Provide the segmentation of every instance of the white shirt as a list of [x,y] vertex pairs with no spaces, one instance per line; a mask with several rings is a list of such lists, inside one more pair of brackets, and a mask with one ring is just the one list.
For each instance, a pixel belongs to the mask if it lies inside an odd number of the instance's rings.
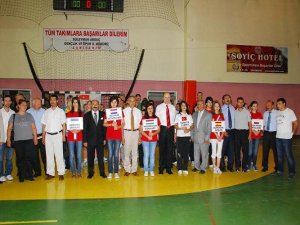
[[61,108],[57,107],[53,110],[50,106],[49,110],[48,108],[43,115],[41,120],[42,124],[46,126],[45,129],[45,131],[51,133],[55,133],[60,131],[64,128],[63,127],[62,125],[66,123],[66,115],[64,111]]
[[[131,110],[133,110],[129,107],[128,107],[123,110],[124,116],[124,120],[125,124],[123,129],[126,130],[131,130]],[[133,109],[134,123],[134,130],[135,130],[139,129],[140,125],[140,122],[142,118],[142,114],[140,110],[138,108],[134,107]]]
[[[166,109],[166,105],[165,103],[161,103],[156,107],[156,111],[155,115],[159,118],[162,126],[167,126]],[[170,115],[170,122],[171,126],[174,126],[175,124],[175,108],[172,104],[168,104],[169,111]]]
[[14,111],[10,109],[9,109],[8,113],[4,108],[5,107],[1,108],[2,115],[4,128],[4,142],[6,142],[7,138],[7,132],[9,117],[10,119],[11,115],[15,114],[15,111]]
[[199,123],[202,117],[204,110],[200,111],[198,111],[197,122],[197,129],[199,124]]
[[[193,124],[193,120],[191,115],[184,113],[186,114],[182,114],[176,114],[175,120],[175,124],[177,124],[179,128],[186,127],[189,129]],[[177,137],[189,137],[191,136],[191,132],[185,133],[184,134],[184,130],[179,129],[178,131],[177,129]]]
[[276,118],[277,124],[277,129],[276,138],[286,139],[290,139],[293,137],[292,126],[292,122],[296,121],[297,119],[293,110],[286,108],[286,109],[282,111],[278,110],[277,115],[277,120]]

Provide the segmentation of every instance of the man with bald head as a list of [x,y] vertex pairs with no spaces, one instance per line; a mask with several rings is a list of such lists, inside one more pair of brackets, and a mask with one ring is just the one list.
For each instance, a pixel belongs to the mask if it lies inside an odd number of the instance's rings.
[[263,154],[262,165],[263,167],[262,172],[266,172],[269,168],[268,164],[269,152],[271,148],[273,150],[274,164],[274,169],[276,173],[278,167],[278,163],[276,145],[276,141],[277,121],[277,116],[278,112],[274,107],[274,103],[271,99],[266,102],[266,110],[263,115],[264,123],[263,144]]
[[173,174],[172,169],[171,171],[172,165],[172,153],[174,140],[174,136],[175,114],[175,108],[171,103],[171,97],[170,93],[166,92],[165,92],[163,96],[163,103],[159,104],[156,108],[156,116],[159,117],[161,124],[159,136],[159,174],[163,174],[164,168],[168,174]]
[[[205,110],[204,104],[204,100],[198,100],[197,103],[197,111],[194,112],[192,116],[193,118],[194,124],[194,128],[192,131],[192,140],[194,144],[194,163],[195,169],[194,167],[193,172],[197,172],[198,170],[202,174],[206,173],[207,166],[209,153],[209,140],[211,132],[211,128],[212,114]],[[200,162],[200,158],[202,159],[201,164]]]
[[124,151],[125,155],[124,162],[125,176],[129,176],[131,174],[135,175],[133,176],[138,176],[137,170],[138,148],[138,143],[140,138],[139,128],[142,117],[141,111],[137,108],[136,107],[136,103],[135,96],[130,96],[127,101],[128,105],[128,107],[123,110],[124,116],[124,122],[122,142],[124,146]]
[[46,174],[46,155],[45,146],[42,141],[42,125],[41,120],[43,115],[45,111],[46,110],[42,108],[42,102],[41,98],[34,98],[32,101],[32,108],[28,109],[27,112],[31,114],[33,117],[35,121],[35,125],[37,130],[38,143],[39,144],[35,145],[36,149],[35,153],[36,153],[33,160],[34,163],[33,168],[35,173],[34,176],[36,177],[41,175],[41,167],[39,153],[41,154],[41,158],[43,162],[44,173]]
[[103,126],[104,120],[104,112],[99,111],[99,100],[92,100],[92,110],[88,112],[84,115],[84,120],[83,141],[83,145],[87,148],[88,156],[88,179],[92,178],[94,174],[94,164],[95,150],[96,148],[98,161],[99,173],[101,177],[106,178],[104,167],[104,148],[106,133],[105,127]]

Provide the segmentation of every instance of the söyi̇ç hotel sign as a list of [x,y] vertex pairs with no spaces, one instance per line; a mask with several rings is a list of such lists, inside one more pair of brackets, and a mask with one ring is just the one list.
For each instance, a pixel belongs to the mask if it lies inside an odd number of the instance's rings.
[[227,72],[244,72],[267,73],[288,73],[288,48],[283,47],[255,46],[238,45],[228,44],[227,47]]

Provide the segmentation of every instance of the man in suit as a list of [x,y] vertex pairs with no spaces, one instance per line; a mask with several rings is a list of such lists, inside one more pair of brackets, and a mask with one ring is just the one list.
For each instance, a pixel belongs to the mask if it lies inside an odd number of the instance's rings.
[[101,177],[106,178],[104,167],[104,155],[105,133],[105,127],[103,126],[104,118],[104,112],[99,111],[99,100],[92,100],[92,111],[86,113],[84,116],[83,145],[87,148],[88,154],[88,178],[91,179],[94,174],[94,154],[96,149],[97,153],[99,172]]
[[[197,111],[194,112],[192,117],[195,125],[193,130],[192,133],[192,139],[194,143],[194,167],[193,172],[200,171],[201,174],[204,174],[206,171],[208,159],[209,144],[209,140],[211,131],[211,128],[212,114],[206,111],[204,107],[204,101],[202,100],[198,100],[197,103]],[[201,165],[200,162],[200,156],[202,160]]]
[[175,114],[175,108],[171,103],[171,97],[170,93],[166,92],[163,96],[163,103],[159,104],[156,108],[156,116],[159,117],[161,123],[159,137],[159,174],[163,174],[164,169],[166,169],[166,172],[171,175],[173,173],[171,169],[172,167],[172,155],[174,140],[174,136]]

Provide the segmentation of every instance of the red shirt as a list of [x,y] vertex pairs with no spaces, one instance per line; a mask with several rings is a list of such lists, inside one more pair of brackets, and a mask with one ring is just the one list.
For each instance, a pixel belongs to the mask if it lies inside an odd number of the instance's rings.
[[[106,132],[106,139],[111,140],[121,140],[122,138],[122,128],[117,129],[119,130],[114,130],[114,127],[112,126],[108,126]],[[116,120],[117,125],[120,126],[121,126],[122,120],[120,119],[121,120]],[[111,124],[114,122],[112,121],[107,121],[107,124]],[[122,111],[122,116],[124,119],[124,114]],[[104,119],[106,119],[106,113],[104,116]]]
[[[68,131],[67,136],[67,141],[81,141],[83,140],[83,133],[84,132],[80,131],[76,134],[76,140],[75,140],[74,135],[75,134],[70,131]],[[84,115],[84,113],[81,113],[81,115],[79,115],[79,112],[71,112],[71,111],[67,113],[66,116],[67,118],[78,117],[83,117]]]
[[[251,119],[263,119],[263,117],[261,113],[259,112],[255,112],[257,113],[250,112],[251,116]],[[251,138],[254,139],[260,139],[262,136],[261,132],[257,135],[255,135],[252,131],[251,136]]]
[[[212,118],[212,121],[225,121],[223,114],[222,113],[220,114],[214,114]],[[210,139],[217,139],[217,137],[215,133],[213,132],[211,132],[210,137]],[[221,135],[221,133],[220,131],[218,135]],[[223,138],[221,139],[224,139],[224,135]]]
[[[141,135],[141,140],[147,142],[157,142],[158,140],[158,135],[152,136],[152,140],[150,140],[146,137],[143,135]],[[159,126],[161,125],[160,121],[158,117],[156,117],[158,125]],[[147,119],[145,117],[145,115],[140,122],[140,125],[142,125],[142,123],[143,119]],[[149,135],[150,131],[145,131],[146,134]],[[149,119],[153,119],[155,117],[151,116],[153,117],[149,117]],[[157,131],[158,130],[153,130],[152,133]]]

